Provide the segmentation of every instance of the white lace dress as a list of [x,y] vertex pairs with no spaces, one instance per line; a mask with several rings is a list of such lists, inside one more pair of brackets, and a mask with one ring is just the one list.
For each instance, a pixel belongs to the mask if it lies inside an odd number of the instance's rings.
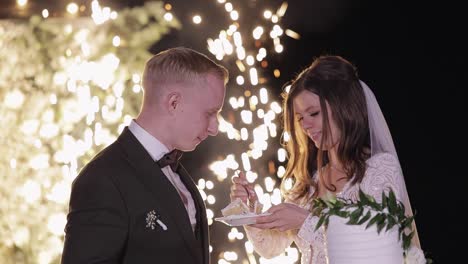
[[[373,263],[386,264],[403,263],[403,250],[399,238],[398,225],[388,230],[382,230],[379,234],[375,225],[367,229],[362,225],[346,225],[347,220],[339,217],[331,217],[326,233],[327,255],[329,262],[335,264],[375,264]],[[366,173],[364,178],[360,185],[350,186],[347,184],[337,196],[346,199],[356,202],[359,196],[359,187],[366,193],[374,197],[377,202],[381,202],[383,192],[387,194],[390,190],[394,191],[397,200],[402,201],[405,188],[404,181],[398,161],[393,155],[385,153],[381,153],[368,160]],[[371,211],[372,215],[376,214]]]
[[[299,230],[283,232],[275,230],[263,230],[247,226],[244,227],[248,238],[252,243],[257,253],[266,258],[271,258],[283,253],[286,248],[294,241],[302,254],[301,261],[302,264],[324,264],[329,263],[325,231],[322,225],[317,231],[313,231],[318,221],[318,217],[309,215]],[[355,185],[351,186],[349,181],[340,193],[337,193],[337,197],[357,201],[359,196],[359,187],[366,193],[374,197],[376,201],[381,202],[381,197],[383,190],[387,193],[391,188],[394,192],[397,199],[401,200],[401,194],[405,187],[398,160],[393,156],[387,153],[383,153],[374,156],[367,161],[368,168],[362,181],[359,185]],[[311,205],[300,203],[299,206],[309,209]],[[316,174],[313,178],[316,179]]]

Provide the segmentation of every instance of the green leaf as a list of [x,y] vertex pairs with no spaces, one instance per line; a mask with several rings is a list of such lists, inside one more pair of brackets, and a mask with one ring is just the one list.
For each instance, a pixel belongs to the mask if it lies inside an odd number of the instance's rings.
[[363,212],[363,208],[361,207],[359,207],[353,211],[350,216],[353,217],[359,217],[361,216]]
[[389,215],[387,218],[387,224],[386,231],[387,231],[396,225],[397,222],[396,221],[393,216]]
[[402,223],[402,227],[406,229],[406,228],[410,228],[414,219],[414,216],[413,216],[406,218]]
[[334,203],[333,203],[330,201],[328,201],[324,200],[325,206],[329,208],[330,208],[334,207]]
[[379,235],[381,231],[385,225],[386,215],[384,214],[380,214],[379,219],[377,223],[377,231]]
[[347,218],[350,214],[349,212],[345,211],[336,211],[334,214],[338,216],[343,218]]
[[347,224],[355,225],[358,224],[358,221],[361,216],[363,212],[363,208],[361,206],[359,209],[359,207],[353,211],[350,215],[349,218],[349,222],[348,220]]
[[395,214],[396,215],[397,215],[399,219],[403,219],[406,218],[405,213],[405,208],[403,204],[401,203],[399,203],[397,211]]
[[320,206],[320,199],[318,198],[314,198],[312,201],[312,206],[315,208]]
[[333,207],[336,208],[343,208],[345,206],[345,202],[342,200],[338,199],[333,203]]
[[391,214],[395,214],[397,211],[397,201],[394,192],[391,190],[389,193],[388,201],[388,205],[389,213]]
[[320,216],[322,214],[323,208],[317,207],[313,207],[312,210],[312,215],[316,216]]
[[407,235],[403,233],[403,242],[402,244],[403,250],[407,251],[405,250],[409,249],[411,242],[411,240],[414,234],[414,231],[412,232],[408,235]]
[[383,193],[382,191],[382,208],[386,208],[388,203],[387,198],[384,191]]
[[360,219],[358,223],[356,224],[360,225],[366,222],[371,216],[371,212],[369,211],[367,211],[366,215]]
[[373,225],[374,224],[379,220],[379,214],[377,214],[373,217],[372,217],[366,226],[366,229]]
[[370,200],[369,198],[369,203],[368,205],[373,209],[377,211],[381,211],[382,209],[380,205],[376,202],[374,201],[376,200]]
[[314,230],[315,231],[319,229],[322,224],[323,224],[326,217],[326,215],[322,215],[319,219],[319,221],[318,221]]
[[323,199],[319,198],[315,198],[317,199],[314,199],[314,203],[315,202],[317,206],[322,206],[326,205]]
[[360,202],[364,204],[364,205],[368,205],[369,204],[369,200],[367,196],[362,190],[363,189],[359,189],[359,198]]

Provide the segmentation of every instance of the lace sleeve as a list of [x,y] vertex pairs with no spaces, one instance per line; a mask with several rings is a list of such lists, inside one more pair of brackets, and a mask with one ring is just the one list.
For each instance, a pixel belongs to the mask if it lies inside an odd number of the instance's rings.
[[312,216],[314,215],[310,214],[309,215],[304,222],[300,229],[298,233],[298,237],[307,242],[307,243],[312,245],[317,243],[317,241],[319,241],[323,242],[322,228],[315,230],[316,225],[319,219],[317,216]]
[[[250,226],[244,226],[246,233],[248,239],[253,245],[256,252],[263,257],[268,259],[279,255],[284,252],[287,247],[291,245],[295,238],[297,234],[298,230],[291,230],[284,232],[278,230],[266,229],[260,229]],[[290,203],[295,204],[308,210],[308,205],[304,205],[302,201],[293,201],[287,198],[286,197],[284,203]]]
[[360,185],[361,189],[366,193],[374,197],[376,201],[381,202],[382,194],[384,191],[387,195],[391,189],[395,194],[396,198],[400,201],[402,201],[405,185],[402,173],[397,158],[388,153],[381,153],[368,160],[368,167],[364,178]]
[[247,237],[252,244],[256,252],[261,256],[268,259],[279,255],[284,252],[287,247],[292,243],[294,236],[293,231],[282,232],[277,230],[263,229],[259,229],[254,227],[248,226],[244,226],[246,233]]
[[[325,246],[325,230],[323,225],[319,229],[315,230],[316,225],[319,219],[317,216],[313,216],[310,213],[304,222],[298,233],[298,237],[297,242],[303,250],[303,258],[310,259],[311,263],[328,263],[327,260]],[[304,252],[304,249],[308,249],[309,251]],[[309,263],[308,261],[303,263]]]

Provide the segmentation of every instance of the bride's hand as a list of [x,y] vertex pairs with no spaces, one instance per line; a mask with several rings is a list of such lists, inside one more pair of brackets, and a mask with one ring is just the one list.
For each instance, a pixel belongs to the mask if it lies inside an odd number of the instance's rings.
[[233,183],[231,187],[230,196],[231,202],[237,199],[238,198],[242,200],[245,204],[249,204],[249,202],[253,204],[258,200],[252,184],[249,184],[244,173],[240,172],[237,176],[232,177],[232,183]]
[[300,229],[305,220],[310,213],[310,212],[294,204],[288,203],[284,203],[271,207],[268,211],[271,215],[259,217],[256,220],[256,224],[250,226],[262,229],[275,229],[281,231],[285,231],[289,230]]

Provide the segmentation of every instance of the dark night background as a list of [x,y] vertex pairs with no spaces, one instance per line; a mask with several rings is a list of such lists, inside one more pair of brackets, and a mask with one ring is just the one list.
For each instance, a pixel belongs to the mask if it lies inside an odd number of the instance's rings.
[[[466,112],[466,79],[468,68],[465,64],[467,46],[461,40],[467,32],[463,9],[449,2],[419,3],[408,1],[295,0],[291,0],[286,13],[280,24],[301,34],[300,40],[283,37],[284,52],[268,62],[272,66],[266,70],[281,69],[281,78],[270,81],[270,87],[277,89],[271,96],[278,101],[281,86],[311,62],[314,57],[324,54],[336,54],[345,57],[356,65],[360,76],[374,91],[390,127],[403,169],[423,248],[436,263],[459,263],[455,259],[462,257],[454,240],[464,239],[465,225],[461,225],[461,212],[467,208],[462,197],[466,189],[463,178],[468,176],[465,171],[465,130],[460,127],[468,120],[462,113]],[[183,30],[171,33],[153,46],[153,52],[174,46],[184,45],[208,54],[205,41],[209,37],[215,37],[226,24],[226,12],[218,7],[215,0],[173,0],[167,2],[173,5],[173,12],[183,25]],[[195,178],[213,173],[205,165],[228,152],[231,146],[220,143],[220,135],[216,138],[210,138],[191,153],[187,153],[183,159],[185,165]],[[244,0],[231,2],[236,6],[241,6],[240,23],[246,25],[266,7],[276,10],[283,1]],[[44,8],[63,10],[68,1],[29,1],[29,12],[39,13]],[[14,13],[15,0],[0,0],[0,18],[21,18],[28,15]],[[122,7],[141,5],[144,1],[103,1],[99,3],[117,10]],[[195,11],[203,15],[205,26],[201,29],[189,20]],[[218,185],[216,198],[227,197],[228,185]],[[212,244],[218,243],[227,235],[213,233]],[[91,1],[74,1],[78,3],[88,3]],[[214,223],[212,228],[222,223]]]

